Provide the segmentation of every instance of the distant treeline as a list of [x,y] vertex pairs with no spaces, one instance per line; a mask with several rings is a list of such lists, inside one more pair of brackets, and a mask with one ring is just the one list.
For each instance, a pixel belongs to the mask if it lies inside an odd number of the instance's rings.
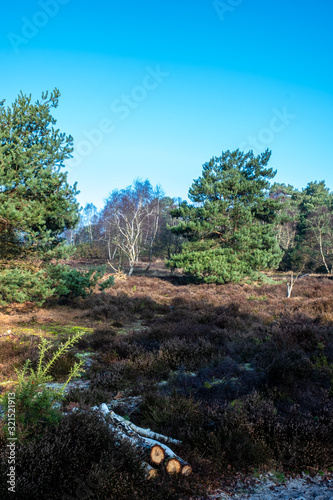
[[[101,212],[90,203],[80,211],[76,197],[78,193],[76,183],[72,187],[68,184],[66,172],[62,171],[74,150],[73,137],[59,131],[51,111],[58,106],[60,91],[56,89],[50,94],[44,93],[41,100],[33,104],[31,97],[21,93],[11,106],[4,107],[4,101],[0,101],[0,305],[30,300],[41,304],[51,298],[71,299],[84,296],[92,291],[107,269],[91,269],[85,273],[71,268],[62,262],[74,252],[77,256],[108,261],[114,269],[123,269],[130,274],[140,259],[146,260],[148,270],[154,257],[164,258],[171,269],[177,268],[192,279],[209,283],[225,283],[265,279],[264,272],[275,269],[332,273],[333,259],[333,196],[323,181],[310,183],[301,192],[289,185],[271,183],[276,173],[268,164],[272,153],[268,150],[255,157],[253,152],[226,151],[204,164],[202,174],[189,188],[190,203],[165,196],[159,187],[153,188],[149,180],[135,180],[132,185],[124,189],[111,191]],[[102,282],[101,287],[111,286],[111,281]]]
[[153,257],[165,258],[171,267],[180,267],[198,278],[217,282],[238,281],[250,272],[271,269],[332,273],[333,259],[333,195],[323,181],[310,182],[301,191],[282,183],[268,183],[268,178],[276,175],[272,169],[265,169],[270,155],[268,151],[256,158],[250,153],[228,152],[204,165],[203,176],[193,183],[189,195],[192,205],[179,199],[166,197],[158,186],[154,189],[149,181],[136,180],[126,189],[112,191],[100,212],[91,202],[81,210],[79,223],[76,227],[65,232],[67,243],[76,247],[76,257],[96,259],[108,259],[115,268],[124,268],[131,273],[139,258],[147,261],[148,269]]

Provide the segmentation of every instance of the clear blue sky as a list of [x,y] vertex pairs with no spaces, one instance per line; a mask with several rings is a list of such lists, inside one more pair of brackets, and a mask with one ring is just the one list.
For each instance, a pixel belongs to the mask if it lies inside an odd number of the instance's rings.
[[160,184],[168,196],[185,198],[192,181],[200,176],[203,163],[229,149],[253,150],[257,154],[269,147],[272,151],[271,164],[278,172],[275,180],[303,188],[310,180],[323,180],[333,190],[332,130],[333,120],[333,39],[332,34],[333,4],[326,0],[227,0],[218,2],[202,0],[115,0],[90,2],[82,0],[18,0],[1,6],[0,51],[2,71],[0,86],[0,97],[10,104],[21,90],[38,99],[43,91],[58,87],[62,94],[56,115],[61,130],[74,135],[75,160],[67,165],[70,183],[78,181],[80,203],[92,202],[99,207],[112,189],[126,187],[135,178],[149,179],[153,185]]

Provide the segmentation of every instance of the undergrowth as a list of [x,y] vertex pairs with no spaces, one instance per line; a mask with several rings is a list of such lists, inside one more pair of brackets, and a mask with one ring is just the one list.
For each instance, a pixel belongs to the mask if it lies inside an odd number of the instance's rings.
[[[194,479],[177,484],[168,478],[160,478],[159,486],[166,498],[189,498],[196,483],[205,484],[231,470],[249,471],[256,467],[270,467],[282,470],[328,469],[333,467],[333,301],[332,297],[333,281],[308,278],[296,284],[292,299],[286,299],[286,284],[266,284],[260,287],[245,285],[193,285],[176,279],[164,280],[132,277],[125,282],[116,284],[108,293],[92,295],[76,304],[90,321],[95,321],[96,328],[79,339],[78,347],[94,351],[93,361],[85,376],[90,380],[90,389],[72,390],[65,396],[63,405],[86,408],[116,399],[138,397],[141,403],[129,414],[134,423],[180,440],[182,444],[176,451],[193,466]],[[130,450],[119,462],[120,472],[114,473],[120,479],[113,483],[111,471],[117,471],[102,452],[96,458],[87,454],[86,475],[99,478],[110,498],[125,498],[131,485],[139,495],[133,498],[151,498],[152,491],[133,464]],[[78,468],[73,463],[66,465],[69,477],[52,480],[60,488],[62,483],[69,485],[74,477],[78,477]],[[34,463],[47,452],[22,446],[22,452]],[[58,447],[67,439],[60,429],[77,418],[88,419],[82,413],[81,417],[69,417],[58,424]],[[28,465],[28,458],[23,460],[33,485],[37,476]],[[52,441],[50,428],[43,436],[46,451]],[[59,477],[63,477],[65,465],[54,458]],[[87,433],[80,446],[88,446],[89,438]],[[126,409],[119,405],[119,414],[127,415]],[[99,489],[93,498],[104,498]]]

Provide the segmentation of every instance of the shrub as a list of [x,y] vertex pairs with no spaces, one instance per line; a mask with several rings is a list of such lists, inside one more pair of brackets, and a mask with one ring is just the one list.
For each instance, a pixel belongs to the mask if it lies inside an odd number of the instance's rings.
[[123,360],[121,361],[117,361],[113,363],[111,369],[106,371],[100,371],[95,374],[91,375],[91,389],[102,389],[106,391],[113,391],[123,389],[128,383],[127,378],[129,373],[128,362]]
[[[60,390],[54,390],[45,385],[53,379],[49,374],[51,368],[58,359],[62,355],[83,335],[83,332],[79,332],[59,347],[48,362],[44,362],[45,354],[51,347],[50,343],[44,338],[39,346],[40,354],[36,371],[31,366],[31,361],[28,359],[25,363],[22,370],[17,370],[18,382],[14,393],[8,391],[1,399],[5,412],[5,431],[12,437],[16,437],[21,441],[35,437],[39,437],[48,425],[52,425],[58,422],[61,417],[60,412],[54,407],[54,403],[58,402],[62,399],[65,387],[71,379],[78,374],[83,362],[75,363],[67,380]],[[11,430],[9,423],[11,417],[12,411],[11,407],[15,405],[16,423],[16,432]]]
[[90,348],[94,350],[99,349],[104,350],[106,346],[111,345],[112,341],[116,334],[116,330],[112,328],[107,325],[95,329],[93,332],[86,335],[79,340],[78,345],[79,349],[85,349]]
[[36,337],[30,337],[29,342],[18,342],[17,339],[2,341],[1,344],[0,355],[1,373],[0,378],[4,380],[11,380],[13,375],[15,374],[15,369],[23,366],[24,362],[28,359],[30,359],[34,362],[38,357],[37,341]]
[[[53,285],[55,288],[55,292],[57,296],[71,298],[83,297],[84,298],[92,291],[99,281],[105,274],[106,266],[100,266],[96,268],[92,268],[88,271],[80,271],[76,269],[72,269],[65,265],[58,265],[54,266],[50,266],[48,270],[49,275],[53,281]],[[99,285],[99,289],[102,291],[114,284],[114,278],[111,276]]]
[[[86,297],[94,288],[105,274],[106,266],[100,266],[96,268],[92,268],[88,271],[80,271],[65,265],[49,265],[43,268],[37,267],[33,269],[18,268],[1,270],[0,275],[0,305],[5,305],[14,302],[22,303],[28,301],[34,302],[38,305],[42,305],[47,300],[54,296],[69,299],[80,297]],[[114,284],[114,279],[111,275],[108,279],[99,284],[99,289],[102,291]]]
[[267,375],[269,383],[274,384],[282,385],[285,387],[289,387],[293,385],[296,380],[305,379],[312,371],[312,366],[310,360],[304,353],[304,352],[298,349],[294,349],[289,351],[283,351],[277,354],[275,358],[267,369]]
[[183,365],[189,370],[198,368],[205,364],[209,363],[213,357],[217,355],[217,348],[209,341],[202,338],[198,339],[197,342],[191,342],[183,338],[178,338],[176,337],[166,341],[161,348],[159,354],[159,360],[173,371]]
[[332,401],[323,401],[315,412],[304,411],[299,405],[293,405],[286,411],[284,415],[278,415],[275,419],[275,425],[270,424],[266,430],[270,440],[270,446],[276,459],[286,466],[296,467],[300,469],[308,467],[310,463],[312,467],[333,467],[333,461],[332,453],[333,445],[333,410]]
[[37,305],[42,305],[45,301],[47,299],[54,295],[55,291],[52,287],[52,283],[45,270],[40,270],[36,272],[24,269],[6,269],[0,272],[0,306],[15,302],[22,303],[28,301],[32,301],[37,303]]
[[88,315],[98,320],[112,319],[114,321],[118,321],[122,322],[126,319],[133,320],[136,315],[144,319],[150,319],[157,314],[162,314],[170,310],[168,307],[162,304],[159,304],[148,297],[144,296],[138,296],[132,297],[123,291],[117,290],[117,296],[107,295],[93,295],[85,300],[80,306],[86,310]]

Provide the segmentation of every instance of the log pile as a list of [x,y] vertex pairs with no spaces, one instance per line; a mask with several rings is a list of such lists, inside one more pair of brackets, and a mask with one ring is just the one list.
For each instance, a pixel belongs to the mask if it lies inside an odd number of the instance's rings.
[[184,476],[190,475],[192,471],[192,467],[184,460],[175,454],[165,443],[172,444],[182,444],[177,440],[154,432],[149,429],[142,428],[137,426],[131,422],[118,415],[107,407],[104,403],[99,407],[94,407],[93,410],[99,410],[102,414],[104,419],[108,422],[111,429],[120,439],[129,443],[140,451],[143,455],[148,457],[152,465],[145,462],[143,464],[146,471],[147,478],[155,478],[158,474],[156,467],[164,465],[169,474],[180,474]]

